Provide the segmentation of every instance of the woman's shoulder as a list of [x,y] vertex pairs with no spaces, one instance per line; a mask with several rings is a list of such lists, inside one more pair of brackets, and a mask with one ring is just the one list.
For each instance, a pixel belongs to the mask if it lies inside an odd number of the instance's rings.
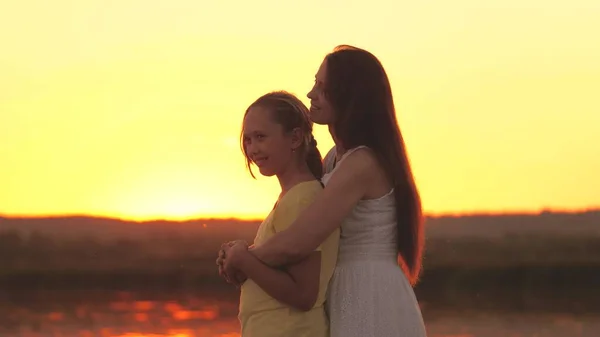
[[351,149],[345,152],[336,167],[334,172],[328,177],[326,182],[327,196],[333,198],[346,198],[351,195],[355,196],[360,194],[362,199],[371,187],[372,184],[377,182],[377,177],[382,171],[382,167],[375,152],[371,149],[365,146],[359,146]]
[[340,170],[349,170],[357,172],[367,172],[380,165],[376,155],[373,150],[366,146],[359,146],[346,151],[338,163]]

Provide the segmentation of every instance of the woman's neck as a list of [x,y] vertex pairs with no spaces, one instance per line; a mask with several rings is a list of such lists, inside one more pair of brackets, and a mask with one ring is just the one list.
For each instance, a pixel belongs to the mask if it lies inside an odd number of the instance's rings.
[[339,140],[336,136],[335,131],[332,125],[331,124],[327,126],[329,127],[328,128],[331,136],[334,142],[336,151],[336,161],[340,159],[341,157],[346,151],[343,146]]

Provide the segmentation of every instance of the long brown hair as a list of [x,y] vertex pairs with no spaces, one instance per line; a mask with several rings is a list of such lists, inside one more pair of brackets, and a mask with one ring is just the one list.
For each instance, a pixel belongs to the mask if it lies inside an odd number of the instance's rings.
[[368,51],[347,45],[337,46],[325,59],[326,65],[325,95],[332,106],[335,114],[333,129],[337,139],[346,150],[362,145],[368,147],[373,151],[394,184],[398,234],[397,242],[400,261],[412,285],[416,284],[420,273],[424,243],[423,217],[420,197],[413,176],[402,135],[398,126],[391,88],[387,75],[380,61]]
[[[317,147],[317,143],[312,133],[313,128],[313,124],[309,117],[309,109],[294,95],[285,91],[275,91],[266,94],[260,97],[247,108],[245,113],[244,118],[250,109],[259,106],[270,111],[272,120],[283,126],[284,132],[291,132],[294,128],[299,128],[304,138],[303,146],[298,150],[305,156],[306,164],[316,179],[321,179],[323,175],[322,157]],[[252,163],[246,149],[243,139],[243,129],[240,138],[240,143],[242,151],[246,159],[246,165],[252,177],[255,178],[251,166]]]

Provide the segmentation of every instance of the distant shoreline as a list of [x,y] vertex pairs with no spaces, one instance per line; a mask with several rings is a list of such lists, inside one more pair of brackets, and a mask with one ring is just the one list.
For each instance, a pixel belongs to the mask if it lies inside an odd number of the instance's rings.
[[[77,218],[88,218],[112,220],[136,223],[143,223],[162,222],[183,223],[201,221],[222,221],[253,222],[262,221],[263,217],[259,216],[251,217],[221,216],[208,216],[198,215],[186,217],[133,217],[110,215],[104,215],[80,213],[33,214],[13,214],[0,212],[0,219],[54,219]],[[568,215],[590,213],[600,213],[600,205],[574,209],[556,208],[543,208],[532,210],[506,210],[502,211],[484,210],[457,212],[429,212],[425,214],[425,218],[431,218],[435,219],[440,218],[482,217],[522,216],[534,216],[547,214]]]

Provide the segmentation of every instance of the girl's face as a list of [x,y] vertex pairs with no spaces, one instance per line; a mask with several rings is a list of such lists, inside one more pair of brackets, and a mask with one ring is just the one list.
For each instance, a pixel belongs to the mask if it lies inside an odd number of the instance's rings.
[[258,167],[261,174],[265,176],[270,176],[277,175],[285,171],[294,158],[294,154],[293,149],[297,148],[299,145],[296,129],[292,132],[285,132],[281,124],[274,122],[271,116],[271,112],[267,109],[257,106],[249,109],[243,121],[243,145],[246,150],[247,157]]

